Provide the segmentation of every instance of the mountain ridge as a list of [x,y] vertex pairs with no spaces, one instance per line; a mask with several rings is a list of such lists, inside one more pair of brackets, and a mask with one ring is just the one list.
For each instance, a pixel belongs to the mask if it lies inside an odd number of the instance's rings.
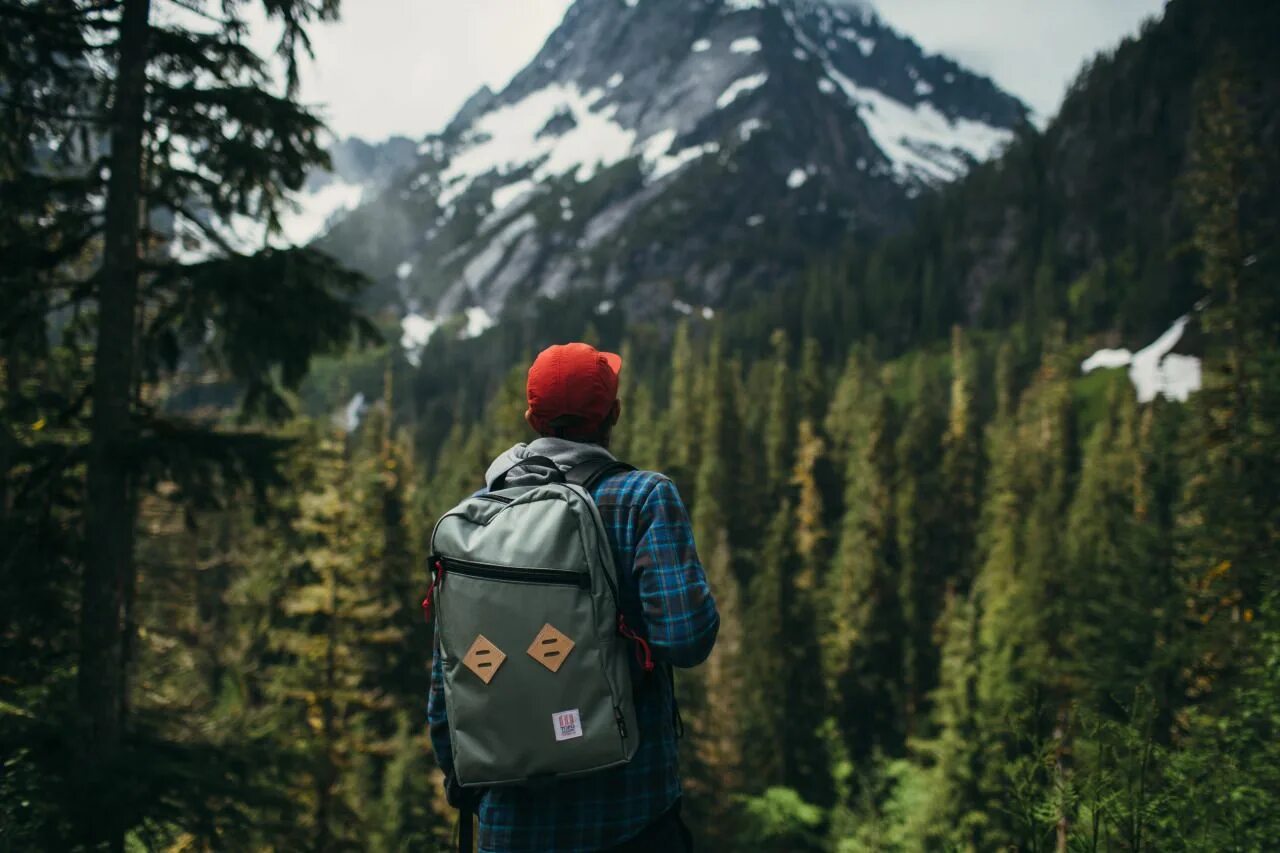
[[432,330],[449,315],[484,312],[480,329],[527,300],[583,288],[599,290],[602,304],[645,318],[671,311],[676,303],[717,308],[750,298],[795,273],[807,252],[856,232],[887,233],[905,226],[913,198],[996,153],[1028,118],[1025,104],[947,58],[931,55],[881,21],[869,5],[791,0],[636,0],[578,0],[532,61],[500,93],[480,88],[445,128],[419,144],[417,164],[396,184],[340,222],[320,244],[378,281],[371,305],[421,317]]

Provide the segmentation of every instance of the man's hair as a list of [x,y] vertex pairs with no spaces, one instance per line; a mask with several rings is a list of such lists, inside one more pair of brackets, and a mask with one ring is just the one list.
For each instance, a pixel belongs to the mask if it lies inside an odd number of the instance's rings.
[[551,432],[541,433],[545,436],[560,438],[572,441],[607,446],[611,438],[612,430],[618,420],[612,413],[593,428],[583,428],[587,420],[578,415],[563,415],[556,418],[550,423]]

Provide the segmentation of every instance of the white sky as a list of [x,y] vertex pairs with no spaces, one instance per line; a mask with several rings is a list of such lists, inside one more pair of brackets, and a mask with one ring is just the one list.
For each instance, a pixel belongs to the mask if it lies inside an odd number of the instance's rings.
[[1124,36],[1136,33],[1144,20],[1162,12],[1166,0],[872,0],[882,18],[897,29],[910,35],[929,52],[946,54],[958,62],[995,80],[1001,87],[1021,98],[1044,120],[1055,114],[1066,89],[1087,59],[1119,42]]
[[[357,135],[374,141],[396,133],[417,137],[443,127],[466,98],[484,83],[500,89],[536,52],[561,19],[572,0],[344,0],[342,22],[313,30],[316,61],[304,70],[303,99],[318,106],[338,136]],[[873,0],[883,19],[914,38],[929,52],[944,53],[987,76],[1031,105],[1040,117],[1054,113],[1066,88],[1087,58],[1136,31],[1142,20],[1161,11],[1166,0]]]

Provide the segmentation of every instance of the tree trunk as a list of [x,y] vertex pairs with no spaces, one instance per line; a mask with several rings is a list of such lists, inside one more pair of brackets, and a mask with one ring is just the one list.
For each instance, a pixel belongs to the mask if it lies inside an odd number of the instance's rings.
[[109,795],[119,787],[111,785],[111,774],[119,756],[124,714],[124,611],[133,579],[134,514],[131,503],[129,447],[133,432],[131,420],[135,354],[135,323],[139,270],[140,207],[150,0],[124,0],[120,25],[111,126],[110,176],[106,196],[103,259],[99,277],[97,343],[93,380],[93,405],[87,479],[87,548],[81,600],[81,643],[78,674],[78,697],[84,725],[86,770],[91,784],[100,786],[86,821],[88,837],[115,850],[123,849],[125,810],[114,806]]

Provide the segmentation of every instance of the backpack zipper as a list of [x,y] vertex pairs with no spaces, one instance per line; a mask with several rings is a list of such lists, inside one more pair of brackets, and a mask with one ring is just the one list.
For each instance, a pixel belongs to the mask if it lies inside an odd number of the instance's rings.
[[586,590],[590,590],[590,575],[586,573],[549,569],[536,569],[485,564],[451,558],[441,558],[449,573],[487,580],[501,580],[525,583],[547,585],[572,586]]

